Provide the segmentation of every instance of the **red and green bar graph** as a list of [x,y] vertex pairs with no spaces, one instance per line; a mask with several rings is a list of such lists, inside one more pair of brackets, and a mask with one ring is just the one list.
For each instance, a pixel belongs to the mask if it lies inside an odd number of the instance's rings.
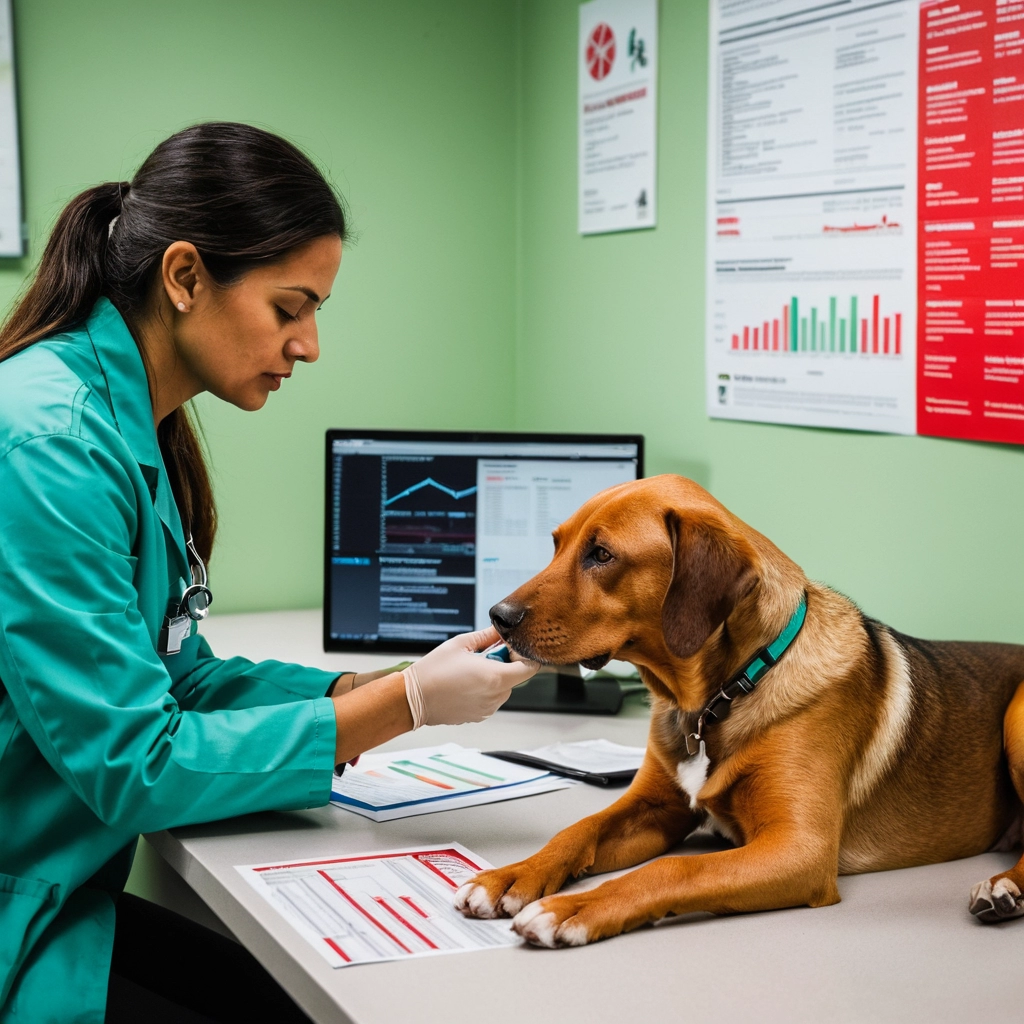
[[898,356],[902,354],[902,314],[898,312],[883,316],[880,309],[880,297],[876,294],[871,297],[865,316],[859,316],[858,296],[851,296],[846,304],[840,307],[836,296],[829,297],[827,309],[804,305],[795,295],[781,310],[781,315],[757,325],[747,325],[731,336],[731,349],[741,351],[852,353]]

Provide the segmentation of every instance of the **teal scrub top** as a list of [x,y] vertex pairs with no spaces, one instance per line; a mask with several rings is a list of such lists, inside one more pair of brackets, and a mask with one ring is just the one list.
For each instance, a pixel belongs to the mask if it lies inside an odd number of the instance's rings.
[[156,437],[145,370],[136,344],[115,307],[104,297],[83,326],[37,343],[0,363],[0,1022],[103,1022],[114,926],[114,898],[126,882],[138,834],[258,811],[310,808],[329,801],[336,735],[333,702],[324,695],[337,674],[275,662],[217,659],[204,639],[193,631],[177,655],[158,656],[157,639],[169,601],[180,597],[188,571],[182,528]]

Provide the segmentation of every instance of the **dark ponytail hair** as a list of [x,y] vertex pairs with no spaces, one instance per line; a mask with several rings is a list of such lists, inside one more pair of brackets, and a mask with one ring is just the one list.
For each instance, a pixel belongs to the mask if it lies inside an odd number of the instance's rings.
[[[84,323],[100,296],[109,297],[135,336],[167,247],[177,240],[194,244],[214,282],[227,287],[252,269],[280,260],[300,245],[328,235],[348,237],[342,203],[314,164],[292,144],[266,131],[239,123],[211,122],[184,129],[157,146],[129,182],[107,183],[84,191],[67,204],[57,220],[31,284],[0,330],[0,361],[39,340]],[[216,513],[209,476],[197,432],[184,406],[164,418],[156,432],[186,530],[191,528],[199,553],[208,559],[216,527]]]

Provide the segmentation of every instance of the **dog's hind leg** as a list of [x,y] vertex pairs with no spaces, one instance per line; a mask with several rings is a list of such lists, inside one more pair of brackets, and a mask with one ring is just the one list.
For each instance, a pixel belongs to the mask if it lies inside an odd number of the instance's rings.
[[[982,921],[989,923],[1024,916],[1024,855],[1014,867],[974,886],[970,896],[970,911]],[[1018,688],[1006,712],[1004,719],[1004,747],[1013,784],[1019,798],[1024,805],[1024,682]],[[1018,843],[1024,830],[1022,821],[1018,816]]]
[[484,918],[514,916],[527,904],[558,891],[568,878],[628,868],[667,851],[697,827],[702,817],[691,810],[688,801],[658,763],[649,755],[626,793],[606,809],[580,821],[557,834],[539,852],[525,860],[500,868],[484,871],[460,888],[455,897],[455,906],[466,915]]

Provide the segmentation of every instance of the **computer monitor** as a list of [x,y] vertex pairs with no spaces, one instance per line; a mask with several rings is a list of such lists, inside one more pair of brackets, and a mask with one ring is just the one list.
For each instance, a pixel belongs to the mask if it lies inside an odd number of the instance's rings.
[[553,553],[551,531],[589,498],[607,488],[643,475],[643,437],[638,435],[595,435],[329,430],[326,439],[324,650],[424,653],[452,635],[488,626],[490,608],[547,565]]

